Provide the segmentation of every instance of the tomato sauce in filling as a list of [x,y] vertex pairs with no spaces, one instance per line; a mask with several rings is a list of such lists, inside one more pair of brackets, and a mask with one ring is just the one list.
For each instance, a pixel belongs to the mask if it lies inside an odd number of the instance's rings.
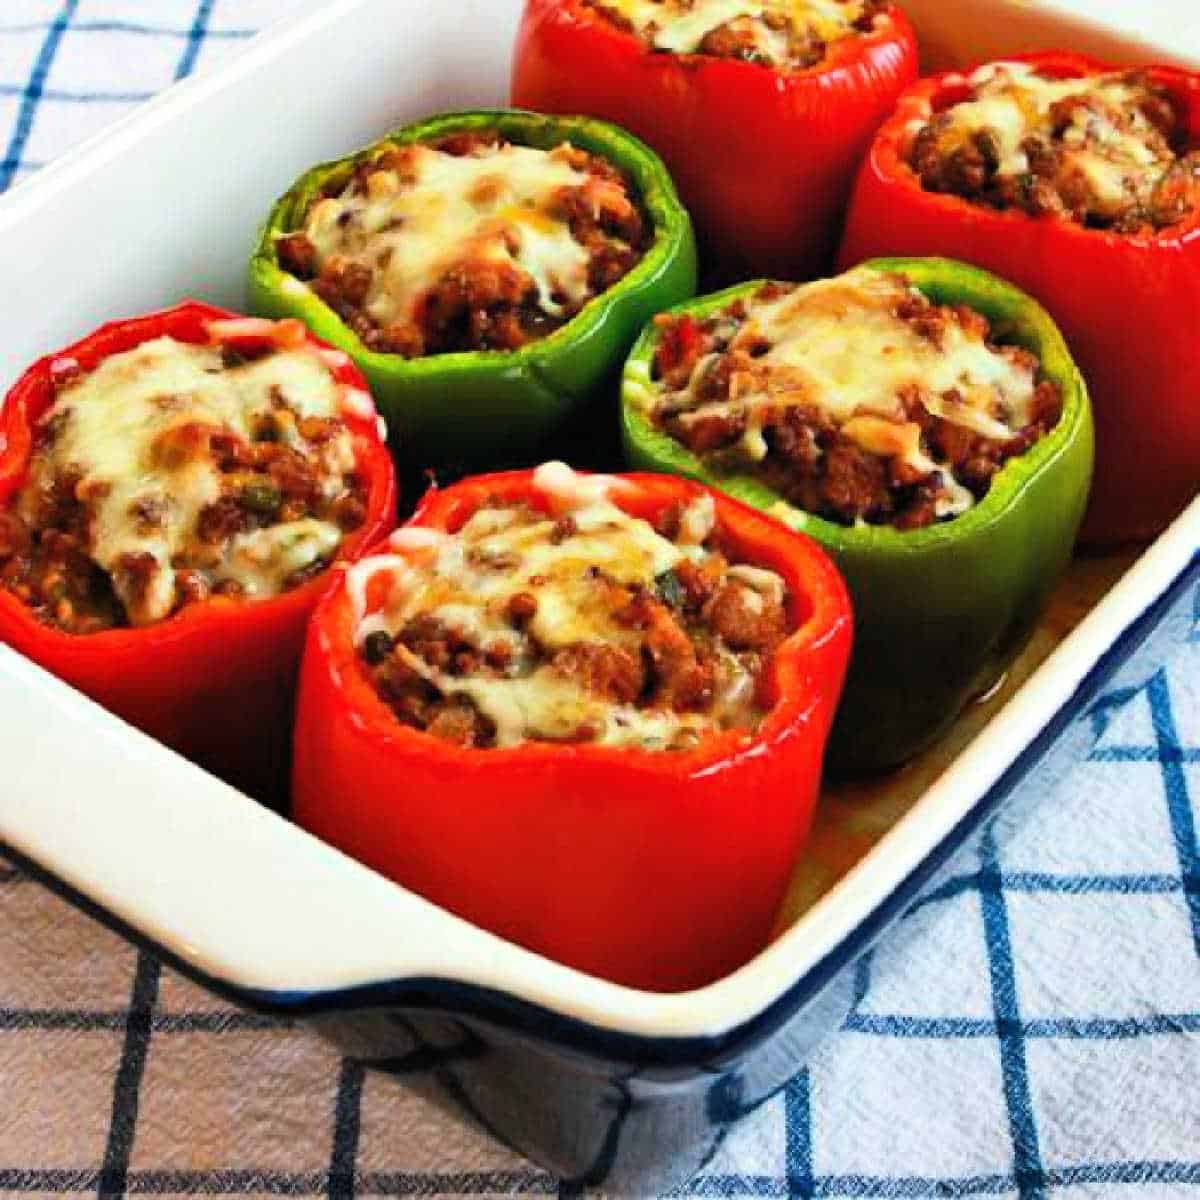
[[679,54],[698,54],[747,62],[783,70],[805,69],[823,62],[832,43],[875,30],[886,6],[884,0],[583,0],[619,28],[635,34],[654,50]]
[[0,515],[0,584],[26,604],[39,620],[70,634],[88,634],[119,627],[151,625],[212,596],[264,599],[298,586],[326,569],[347,532],[365,520],[365,487],[356,472],[351,436],[340,415],[344,391],[316,349],[270,350],[247,358],[216,345],[191,345],[164,336],[108,358],[88,374],[71,368],[56,376],[56,398],[37,423],[27,480]]
[[512,350],[548,335],[572,319],[590,301],[622,280],[643,257],[653,233],[628,180],[614,165],[565,142],[548,151],[510,143],[495,134],[471,132],[424,143],[388,147],[332,184],[310,207],[299,229],[277,241],[280,266],[308,284],[354,331],[370,350],[414,357],[459,351]]
[[455,535],[414,527],[394,534],[395,560],[369,560],[348,574],[350,588],[375,592],[380,574],[390,576],[387,603],[359,620],[356,643],[381,696],[402,724],[467,747],[507,747],[530,741],[616,745],[653,750],[689,750],[714,731],[757,728],[763,716],[763,673],[774,650],[791,630],[784,580],[774,572],[736,561],[723,542],[710,496],[667,511],[655,525],[628,515],[597,491],[547,512],[502,501],[483,504]]
[[1129,233],[1148,227],[1157,230],[1176,224],[1195,212],[1200,199],[1200,146],[1188,132],[1172,96],[1136,70],[1069,79],[1045,77],[1026,63],[995,63],[979,69],[968,80],[968,94],[914,130],[908,153],[910,164],[927,190],[952,194],[1000,209],[1018,209],[1034,216],[1051,215],[1092,227]]
[[936,306],[901,276],[860,268],[840,277],[800,286],[772,284],[706,318],[660,316],[660,337],[649,381],[634,393],[651,422],[701,457],[719,474],[750,472],[801,509],[843,525],[864,522],[913,529],[962,514],[984,496],[1005,461],[1026,451],[1060,420],[1062,401],[1057,385],[1041,378],[1038,357],[1020,347],[993,343],[988,320],[967,306]]

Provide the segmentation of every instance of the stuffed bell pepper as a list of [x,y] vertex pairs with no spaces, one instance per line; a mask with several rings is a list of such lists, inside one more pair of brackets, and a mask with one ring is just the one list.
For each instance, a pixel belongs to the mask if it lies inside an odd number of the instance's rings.
[[935,259],[876,260],[841,277],[806,284],[749,283],[663,315],[648,328],[627,365],[622,395],[627,459],[640,468],[674,471],[711,483],[821,541],[843,571],[855,603],[856,648],[830,751],[830,765],[840,773],[878,770],[903,762],[942,733],[969,699],[993,683],[1024,643],[1069,556],[1087,496],[1093,453],[1092,422],[1085,387],[1054,324],[1034,301],[994,276],[964,264]]
[[342,353],[320,345],[297,323],[243,318],[196,302],[111,325],[31,367],[6,397],[0,424],[0,639],[131,723],[260,798],[277,800],[284,785],[295,683],[307,619],[334,563],[350,560],[395,524],[394,471],[364,379]]
[[479,476],[425,497],[413,520],[342,577],[318,606],[304,657],[295,749],[294,815],[312,832],[390,877],[485,928],[563,963],[626,984],[660,991],[704,985],[741,964],[765,944],[815,804],[824,747],[850,649],[851,617],[844,584],[820,546],[729,498],[677,477],[580,475],[560,463],[535,470]]
[[300,318],[324,339],[346,351],[361,366],[404,454],[419,463],[499,461],[526,454],[613,378],[642,325],[657,309],[695,294],[696,259],[691,223],[660,160],[636,139],[600,121],[500,110],[446,115],[401,130],[353,157],[314,168],[275,206],[250,266],[251,308],[263,315]]
[[853,177],[875,131],[917,72],[917,48],[911,25],[897,6],[881,0],[528,0],[515,54],[511,99],[516,104],[549,112],[582,112],[611,120],[641,136],[665,158],[694,220],[711,274],[730,282],[759,274],[803,279],[825,272],[832,261]]
[[1152,536],[1200,490],[1200,353],[1200,74],[1167,67],[1117,71],[1075,54],[1053,53],[986,65],[968,74],[952,73],[925,80],[907,92],[875,140],[856,187],[841,258],[845,267],[876,254],[946,254],[1002,273],[1042,302],[1063,331],[1089,384],[1097,426],[1097,476],[1082,536],[1094,544]]

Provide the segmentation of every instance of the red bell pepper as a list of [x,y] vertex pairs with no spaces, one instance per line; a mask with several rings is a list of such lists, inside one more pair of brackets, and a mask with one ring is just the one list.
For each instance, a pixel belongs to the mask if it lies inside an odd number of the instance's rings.
[[[1154,535],[1190,500],[1200,486],[1200,352],[1200,212],[1193,212],[1183,223],[1157,231],[1148,228],[1131,235],[1089,228],[1068,220],[989,208],[953,195],[925,191],[904,155],[912,127],[966,95],[966,79],[959,71],[921,81],[905,93],[877,135],[856,184],[839,261],[844,268],[881,254],[940,255],[964,260],[999,273],[1039,299],[1062,330],[1088,383],[1097,425],[1096,477],[1081,537],[1091,543],[1112,543]],[[1191,137],[1200,139],[1200,74],[1170,67],[1151,67],[1146,75],[1173,96]],[[1115,69],[1071,52],[1014,56],[1055,77],[1080,77]]]
[[[216,597],[186,607],[169,619],[141,628],[118,628],[80,636],[44,625],[18,597],[0,587],[0,639],[134,725],[250,793],[275,802],[283,796],[296,678],[307,620],[328,579],[327,574],[275,598],[258,601]],[[110,356],[162,336],[197,344],[218,343],[248,349],[264,344],[323,346],[296,321],[272,322],[246,318],[200,303],[188,301],[172,309],[105,325],[81,341],[33,364],[9,393],[0,412],[0,506],[6,505],[26,480],[31,456],[33,426],[55,399],[54,375],[69,361],[88,372]],[[337,556],[347,562],[394,526],[397,500],[394,469],[373,412],[364,407],[360,414],[342,414],[353,434],[359,469],[367,484],[367,514],[362,526],[346,537]],[[365,393],[365,381],[345,355],[329,358],[331,372],[339,383]]]
[[528,0],[516,47],[511,93],[514,104],[555,113],[579,113],[606,118],[638,134],[664,157],[696,225],[702,249],[719,276],[733,280],[749,277],[804,278],[823,273],[830,266],[854,173],[876,128],[917,73],[917,47],[912,27],[898,7],[888,6],[877,30],[831,43],[825,61],[804,70],[782,70],[734,59],[657,52],[578,0]]
[[[678,752],[527,742],[512,748],[469,749],[402,725],[379,695],[355,644],[357,610],[345,580],[323,597],[310,629],[301,675],[293,784],[294,818],[307,829],[384,874],[486,929],[566,964],[622,983],[654,990],[681,990],[708,983],[744,962],[766,943],[816,802],[823,752],[852,642],[849,602],[842,579],[816,543],[720,493],[712,492],[719,525],[739,556],[779,573],[787,584],[795,630],[773,657],[765,684],[772,705],[759,730],[716,733],[694,751]],[[524,500],[546,511],[550,505],[529,470],[478,477],[427,495],[409,524],[455,532],[485,500]],[[627,474],[608,496],[627,512],[647,519],[708,489],[675,477]],[[370,581],[360,587],[372,608]]]

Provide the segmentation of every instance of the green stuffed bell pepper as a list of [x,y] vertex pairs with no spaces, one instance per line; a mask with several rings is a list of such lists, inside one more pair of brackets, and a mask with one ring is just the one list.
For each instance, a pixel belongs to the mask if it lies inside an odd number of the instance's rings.
[[661,160],[638,139],[603,121],[507,109],[447,114],[399,130],[354,156],[313,168],[275,205],[249,267],[249,304],[258,315],[300,318],[320,337],[346,352],[363,371],[398,444],[410,459],[424,463],[493,463],[527,454],[617,375],[628,349],[652,314],[695,294],[697,264],[691,221]]
[[968,701],[997,681],[1027,640],[1072,550],[1091,481],[1094,436],[1088,390],[1049,314],[1023,292],[985,271],[943,258],[875,259],[846,275],[805,285],[752,282],[671,310],[647,327],[625,367],[622,400],[624,446],[632,466],[687,475],[718,487],[812,536],[830,551],[847,579],[855,606],[856,646],[827,762],[837,774],[880,770],[900,764],[942,735]]

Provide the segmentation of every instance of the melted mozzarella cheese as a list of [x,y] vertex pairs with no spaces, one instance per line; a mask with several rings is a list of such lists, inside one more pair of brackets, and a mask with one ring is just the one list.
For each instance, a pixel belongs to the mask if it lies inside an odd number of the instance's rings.
[[[706,495],[683,511],[680,522],[688,531],[678,545],[614,505],[608,492],[622,483],[603,476],[578,476],[557,464],[534,477],[558,514],[570,514],[576,533],[556,540],[554,519],[516,509],[481,508],[452,536],[415,528],[401,530],[391,541],[396,554],[365,561],[348,570],[347,585],[356,607],[358,645],[377,630],[394,636],[418,616],[430,615],[484,653],[502,644],[512,652],[510,665],[500,674],[451,675],[398,646],[406,664],[447,697],[464,696],[495,725],[495,746],[512,746],[528,740],[570,740],[586,727],[595,743],[660,748],[673,744],[684,730],[707,731],[724,718],[742,719],[753,696],[753,681],[735,659],[724,665],[717,712],[706,715],[616,703],[588,692],[575,677],[557,671],[548,660],[556,650],[587,643],[636,646],[641,634],[619,622],[616,614],[628,604],[628,592],[605,582],[652,588],[656,579],[686,557],[698,559],[707,553],[690,538],[712,531],[712,501]],[[509,601],[520,592],[534,596],[538,609],[523,631],[515,630],[507,614]],[[381,611],[365,612],[369,585],[382,574],[390,578],[388,599]],[[753,575],[755,586],[782,595],[783,582],[766,570]]]
[[[276,410],[275,399],[282,396],[295,415],[327,418],[338,415],[341,389],[316,351],[281,351],[233,368],[225,368],[219,348],[187,344],[164,337],[109,357],[79,382],[63,391],[43,419],[55,432],[47,453],[35,461],[34,475],[76,473],[80,477],[79,494],[91,497],[90,557],[113,576],[115,588],[135,625],[167,617],[175,604],[174,565],[179,555],[195,555],[196,525],[203,510],[222,496],[222,479],[203,432],[228,432],[250,441],[257,418]],[[211,582],[236,581],[250,597],[278,594],[289,576],[331,553],[343,536],[336,525],[302,520],[241,536],[229,548],[215,547],[203,567]],[[143,595],[124,594],[119,563],[127,555],[147,555],[157,564]],[[330,467],[352,469],[354,453],[344,432],[324,448]],[[293,422],[284,426],[281,437],[300,448],[303,444]]]
[[541,310],[557,318],[589,296],[589,254],[571,233],[568,223],[552,213],[555,200],[564,189],[613,187],[576,169],[553,152],[507,144],[481,147],[470,155],[456,156],[420,144],[407,149],[412,174],[402,181],[395,171],[380,169],[369,176],[364,195],[350,184],[341,196],[326,198],[314,206],[304,228],[321,265],[334,256],[371,267],[372,281],[362,308],[380,326],[411,320],[421,299],[453,265],[475,255],[500,266],[515,265],[534,281]]
[[1101,209],[1122,204],[1142,173],[1162,164],[1163,156],[1147,142],[1161,143],[1161,137],[1137,105],[1139,89],[1122,75],[1105,75],[1082,78],[1049,79],[1039,76],[1031,65],[1022,63],[994,63],[981,68],[970,77],[975,97],[947,109],[949,149],[987,129],[996,140],[999,164],[996,174],[1011,177],[1027,173],[1031,166],[1022,144],[1032,135],[1049,140],[1054,133],[1051,110],[1058,102],[1072,98],[1098,101],[1103,108],[1123,113],[1124,121],[1117,124],[1107,112],[1078,107],[1060,136],[1071,167],[1085,178]]
[[[835,279],[810,284],[754,310],[751,322],[738,337],[743,342],[762,333],[772,344],[763,360],[769,380],[775,367],[784,368],[784,378],[815,399],[840,425],[863,410],[890,418],[901,414],[896,394],[908,384],[930,392],[930,411],[987,437],[1006,438],[1026,423],[1033,390],[1031,372],[990,348],[981,337],[971,335],[956,322],[946,322],[940,345],[921,335],[911,323],[895,316],[894,308],[912,292],[899,280],[871,270],[859,270]],[[942,394],[958,389],[966,399],[961,405],[948,405]],[[989,410],[997,405],[1008,414],[1006,420],[997,419]]]
[[617,13],[629,23],[638,34],[659,49],[679,54],[696,53],[709,33],[735,22],[745,25],[754,35],[756,48],[772,63],[785,64],[789,57],[789,27],[799,35],[808,34],[822,41],[830,42],[853,33],[853,24],[863,16],[866,7],[861,0],[601,0],[601,6]]
[[223,563],[216,573],[217,577],[237,580],[247,595],[260,596],[277,594],[287,578],[319,561],[330,559],[342,541],[342,532],[336,524],[311,518],[296,520],[237,535],[232,539]]
[[[767,341],[770,348],[730,378],[730,399],[717,402],[698,401],[694,390],[705,372],[696,368],[684,393],[643,393],[644,403],[684,408],[678,419],[686,426],[715,415],[744,414],[748,417],[741,450],[753,461],[762,461],[769,451],[762,430],[771,410],[811,405],[826,412],[845,434],[869,453],[898,458],[923,474],[942,469],[920,449],[920,428],[909,420],[898,397],[907,388],[916,387],[930,413],[992,440],[1006,440],[1029,423],[1036,382],[1032,369],[989,347],[981,337],[948,320],[938,344],[921,335],[913,324],[895,315],[896,306],[913,293],[901,279],[862,267],[842,276],[808,284],[768,302],[750,301],[748,317],[730,343],[733,352]],[[947,496],[939,502],[939,515],[953,515],[971,506],[972,494],[944,472]]]

